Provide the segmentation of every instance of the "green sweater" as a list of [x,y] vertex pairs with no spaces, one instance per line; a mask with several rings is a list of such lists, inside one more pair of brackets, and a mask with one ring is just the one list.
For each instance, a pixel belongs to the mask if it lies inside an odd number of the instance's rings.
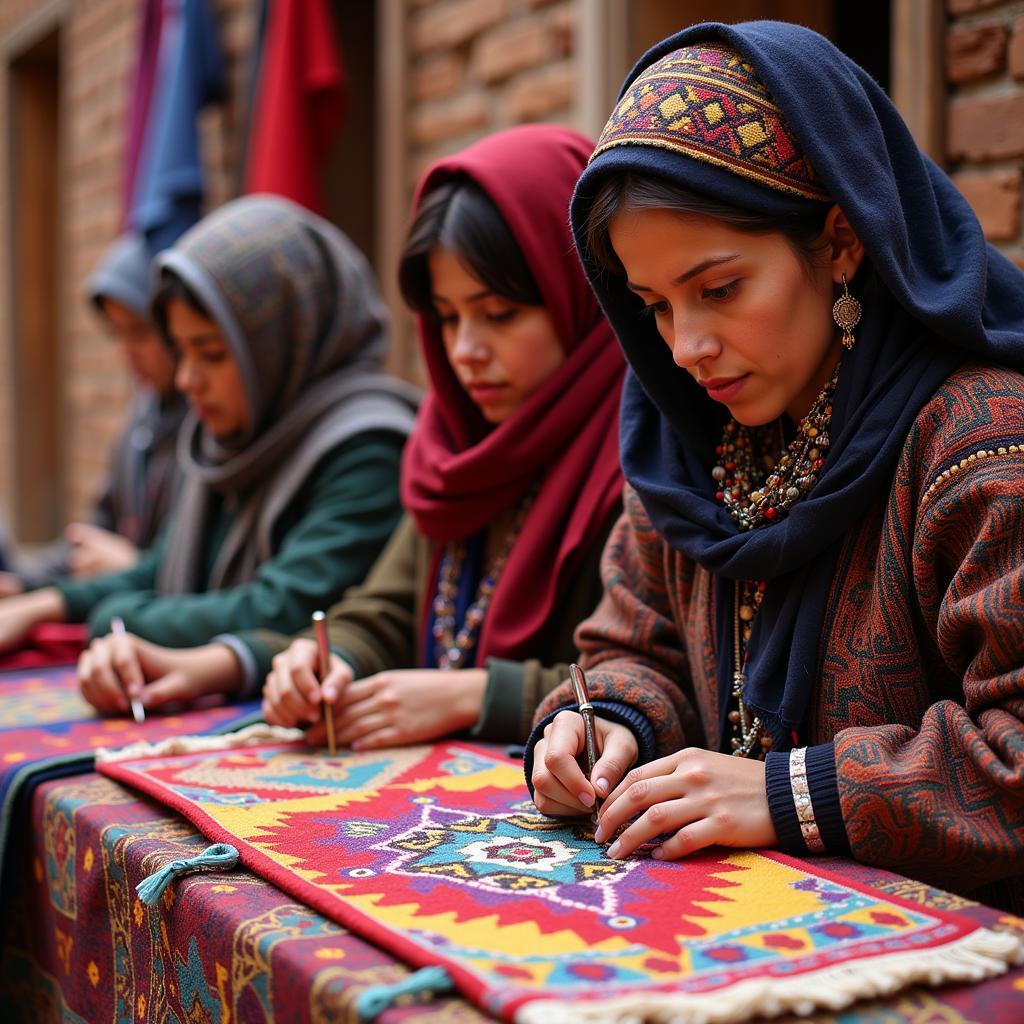
[[[328,613],[331,648],[350,664],[359,678],[390,669],[412,668],[421,666],[421,626],[426,596],[434,593],[436,581],[427,580],[435,544],[417,531],[412,519],[407,513],[362,585],[353,588]],[[540,658],[517,662],[496,658],[486,659],[487,683],[480,720],[471,732],[479,738],[499,742],[522,742],[529,736],[533,714],[541,699],[568,677],[568,663],[577,658],[573,635],[576,624],[591,614],[602,595],[598,565],[604,541],[622,510],[618,504],[606,519],[592,548],[587,552],[535,646]],[[234,640],[247,649],[262,678],[268,673],[273,655],[286,648],[292,639],[284,635],[261,630],[239,634]]]
[[[163,597],[154,592],[161,560],[175,557],[167,548],[168,530],[131,570],[84,581],[63,580],[57,585],[65,599],[69,621],[88,621],[93,637],[109,632],[112,618],[119,615],[130,632],[163,646],[184,647],[203,645],[219,634],[270,626],[292,633],[306,626],[313,610],[331,605],[347,588],[362,579],[385,544],[401,513],[398,492],[400,457],[405,437],[388,431],[372,431],[351,438],[325,456],[304,483],[275,526],[275,555],[260,566],[253,580],[229,589]],[[226,501],[212,518],[204,549],[207,579],[230,526],[232,514]]]

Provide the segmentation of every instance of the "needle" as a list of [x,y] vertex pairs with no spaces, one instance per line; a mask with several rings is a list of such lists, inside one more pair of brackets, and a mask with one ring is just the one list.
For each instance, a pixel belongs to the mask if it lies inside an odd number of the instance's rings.
[[[145,721],[145,711],[141,700],[136,697],[130,697],[130,707],[133,718],[136,723],[141,723]],[[127,635],[127,631],[122,617],[114,617],[111,621],[111,628],[113,636],[122,637]]]
[[[330,652],[325,615],[323,611],[317,611],[312,614],[312,619],[318,652],[318,679],[322,683],[328,674],[330,665]],[[336,754],[336,746],[333,717],[333,709],[327,702],[322,702],[322,706],[327,737],[328,752],[332,756]]]

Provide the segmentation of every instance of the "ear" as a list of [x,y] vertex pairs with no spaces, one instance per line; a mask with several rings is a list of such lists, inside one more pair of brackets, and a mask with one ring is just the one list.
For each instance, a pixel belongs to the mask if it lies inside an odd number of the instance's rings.
[[823,234],[823,240],[829,247],[829,261],[832,279],[837,284],[841,283],[844,273],[848,281],[852,280],[860,266],[865,254],[864,246],[841,208],[836,204],[830,210],[826,218]]

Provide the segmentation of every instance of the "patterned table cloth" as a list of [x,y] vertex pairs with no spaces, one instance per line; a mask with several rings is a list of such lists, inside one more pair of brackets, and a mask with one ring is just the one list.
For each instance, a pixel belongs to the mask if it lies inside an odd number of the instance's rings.
[[178,714],[151,714],[140,724],[125,716],[102,717],[81,697],[73,664],[0,671],[0,882],[5,880],[4,868],[9,834],[24,827],[25,806],[34,786],[45,780],[77,775],[91,770],[98,748],[121,747],[138,741],[151,742],[186,733],[215,733],[230,731],[258,716],[259,701],[184,709]]
[[[149,913],[135,896],[134,885],[169,859],[194,855],[208,844],[185,820],[110,780],[93,774],[41,785],[33,798],[31,829],[16,845],[19,886],[5,919],[0,970],[0,1004],[13,1024],[90,1024],[207,1021],[219,1024],[314,1024],[354,1020],[351,1001],[365,986],[399,981],[408,971],[385,954],[242,870],[185,876],[163,894],[165,913]],[[874,1021],[880,1024],[958,1024],[969,1021],[1002,1024],[1021,1021],[1024,1004],[1024,968],[980,984],[933,990],[911,989],[880,1003],[862,1003],[844,1013],[803,1018],[816,1023]],[[928,907],[957,911],[992,929],[1024,931],[1024,922],[896,876],[845,861],[829,860],[829,871]],[[451,998],[424,1005],[389,1010],[379,1018],[385,1024],[478,1022],[487,1018],[461,1000]]]

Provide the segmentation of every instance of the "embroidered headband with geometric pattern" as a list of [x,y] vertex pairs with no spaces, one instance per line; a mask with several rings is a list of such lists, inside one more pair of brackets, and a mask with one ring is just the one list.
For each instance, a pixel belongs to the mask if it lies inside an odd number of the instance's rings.
[[641,73],[615,108],[599,139],[591,159],[616,146],[643,145],[679,152],[693,159],[718,166],[779,191],[815,200],[830,200],[828,194],[764,84],[757,77],[751,65],[729,47],[716,43],[686,46],[666,55]]

